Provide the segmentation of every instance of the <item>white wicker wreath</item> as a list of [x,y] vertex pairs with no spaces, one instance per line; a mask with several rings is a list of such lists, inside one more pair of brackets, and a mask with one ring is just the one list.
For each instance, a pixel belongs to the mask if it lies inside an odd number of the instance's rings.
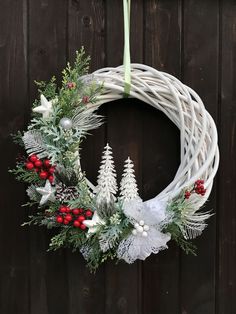
[[26,131],[16,136],[16,141],[24,145],[27,155],[17,162],[16,169],[12,170],[18,180],[30,184],[27,190],[31,205],[38,204],[38,211],[31,215],[28,224],[35,224],[57,229],[58,233],[51,239],[50,248],[54,250],[64,247],[80,250],[92,271],[109,258],[121,260],[131,264],[138,259],[144,260],[151,254],[167,248],[167,244],[170,239],[175,240],[184,251],[194,253],[195,249],[189,240],[199,236],[207,225],[206,221],[212,213],[199,210],[210,194],[219,162],[219,155],[217,143],[217,130],[213,120],[196,93],[173,76],[142,64],[131,64],[131,82],[129,96],[140,100],[162,111],[180,130],[181,162],[173,181],[157,196],[144,202],[138,193],[133,161],[129,158],[125,161],[121,182],[117,182],[111,147],[107,143],[102,156],[96,187],[88,180],[80,165],[80,144],[89,131],[100,126],[103,121],[96,111],[102,104],[123,98],[127,83],[124,66],[100,69],[91,75],[87,75],[88,59],[84,59],[84,49],[77,55],[73,68],[69,64],[63,72],[62,86],[58,89],[54,78],[47,83],[43,82],[39,83],[40,99],[36,99],[33,106],[34,115]]
[[[141,64],[131,64],[131,82],[130,97],[138,99],[146,103],[163,112],[180,130],[181,160],[178,170],[172,182],[160,193],[155,197],[156,201],[171,196],[171,199],[178,195],[183,189],[194,184],[197,179],[202,178],[205,183],[206,193],[205,197],[196,199],[198,207],[202,206],[210,194],[219,163],[219,153],[217,141],[217,130],[214,122],[211,116],[205,108],[203,103],[197,93],[173,76],[167,73],[159,71],[149,66]],[[119,99],[124,97],[124,67],[121,66],[113,68],[105,68],[97,70],[93,74],[95,79],[104,85],[104,91],[96,104],[96,106]]]

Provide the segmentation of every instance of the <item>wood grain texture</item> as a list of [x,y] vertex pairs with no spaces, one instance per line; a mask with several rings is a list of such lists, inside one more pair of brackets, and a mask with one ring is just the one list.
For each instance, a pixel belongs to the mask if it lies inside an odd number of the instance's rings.
[[[69,60],[73,60],[75,51],[84,46],[86,53],[91,56],[91,71],[104,67],[105,45],[104,34],[105,10],[104,1],[88,1],[69,1],[68,30],[68,46]],[[68,278],[70,301],[69,313],[73,314],[82,313],[92,313],[95,311],[98,313],[105,313],[105,273],[103,265],[95,275],[89,273],[89,271],[86,267],[83,259],[79,252],[74,254],[67,252],[68,270]],[[82,145],[82,160],[81,162],[83,171],[86,171],[87,176],[95,185],[97,173],[99,167],[102,150],[105,144],[106,127],[105,125],[96,130],[95,129]],[[105,115],[104,107],[99,114]]]
[[15,1],[8,1],[1,4],[0,17],[0,126],[0,137],[1,153],[0,157],[1,167],[1,192],[0,203],[1,211],[0,244],[1,255],[0,264],[0,313],[14,313],[18,314],[23,313],[29,314],[29,274],[28,270],[29,262],[29,234],[27,230],[19,227],[26,217],[26,212],[21,208],[20,204],[25,202],[25,195],[24,186],[18,183],[14,180],[13,176],[8,173],[8,168],[14,168],[15,158],[19,153],[18,148],[13,144],[10,134],[24,127],[24,114],[26,109],[27,97],[27,14],[26,0],[15,3]]
[[220,23],[221,37],[222,42],[220,47],[221,51],[220,92],[220,136],[221,158],[221,164],[219,174],[219,184],[218,195],[219,205],[217,218],[219,231],[217,247],[219,260],[217,273],[218,277],[217,292],[217,314],[232,314],[236,312],[236,303],[235,299],[236,291],[236,213],[236,195],[235,191],[236,169],[235,165],[236,147],[235,133],[236,123],[236,94],[235,90],[236,78],[236,6],[235,1],[223,1],[221,9],[222,18]]
[[[179,138],[179,131],[165,116],[156,110],[148,107],[143,122],[143,183],[144,197],[148,199],[155,196],[171,182],[177,170],[180,161]],[[145,41],[144,45],[145,49],[145,63],[158,69],[180,77],[181,69],[181,41],[180,43],[181,29],[179,23],[181,18],[180,1],[156,1],[154,0],[145,2]],[[143,313],[153,313],[157,312],[161,314],[170,313],[179,313],[179,250],[174,243],[169,243],[170,248],[156,255],[151,256],[143,265]],[[155,298],[151,292],[151,290],[155,291]]]
[[[218,96],[218,51],[219,41],[218,26],[219,20],[218,11],[219,13],[218,1],[211,1],[201,2],[192,0],[185,3],[183,14],[184,27],[183,28],[183,35],[184,39],[183,46],[183,54],[182,73],[184,82],[195,90],[201,97],[207,109],[217,122]],[[213,216],[209,221],[209,226],[198,239],[194,241],[198,248],[197,253],[197,257],[191,256],[181,253],[181,280],[181,309],[183,313],[192,313],[194,314],[215,313],[215,269],[216,229],[215,219]],[[216,213],[216,194],[214,188],[204,210],[212,210]],[[191,275],[191,285],[189,285],[189,279]]]
[[[29,60],[29,90],[30,102],[36,97],[36,88],[33,80],[49,80],[54,74],[60,79],[61,69],[66,65],[66,57],[67,3],[63,0],[35,0],[29,1],[28,32],[29,44],[28,42]],[[52,234],[40,228],[30,228],[30,267],[29,271],[30,275],[30,289],[29,291],[31,300],[30,305],[30,313],[39,314],[43,313],[46,314],[56,313],[61,314],[67,312],[69,307],[68,299],[67,276],[67,269],[64,251],[59,251],[55,253],[46,253],[49,243],[49,236]],[[30,106],[27,111],[30,112]],[[60,294],[60,300],[57,299]]]
[[[137,177],[142,177],[142,145],[140,141],[142,130],[142,107],[140,102],[127,99],[108,104],[107,111],[107,139],[114,151],[114,159],[118,176],[119,183],[123,169],[124,163],[128,156],[134,161]],[[116,314],[114,313],[131,314],[141,313],[142,300],[141,293],[141,263],[138,262],[131,266],[123,263],[116,265],[110,262],[106,268],[106,313]],[[117,0],[111,3],[107,1],[106,9],[107,15],[106,34],[107,38],[106,43],[106,62],[108,66],[115,66],[123,63],[123,7],[121,1]],[[143,30],[143,24],[142,1],[132,2],[131,13],[131,45],[134,56],[134,62],[142,62]],[[141,178],[138,182],[141,190]],[[121,28],[116,26],[121,24]]]
[[[175,244],[170,242],[169,249],[149,258],[144,262],[137,262],[132,265],[107,263],[94,275],[90,274],[81,255],[64,250],[51,253],[46,252],[50,234],[41,228],[24,229],[19,226],[26,218],[28,211],[19,207],[25,200],[25,189],[7,173],[7,167],[14,167],[14,160],[19,150],[12,144],[9,134],[23,128],[29,119],[31,104],[37,93],[32,80],[46,80],[56,73],[60,80],[61,70],[68,60],[72,61],[76,51],[83,45],[92,58],[91,71],[107,66],[116,66],[123,63],[123,15],[122,0],[7,0],[0,4],[0,143],[1,147],[0,162],[2,166],[1,179],[0,262],[0,313],[7,314],[125,314],[236,314],[236,308],[236,219],[235,208],[236,204],[235,187],[236,172],[235,163],[236,150],[235,145],[236,95],[235,89],[236,31],[236,5],[234,0],[219,1],[203,0],[133,0],[131,11],[131,58],[133,62],[144,63],[177,76],[197,91],[218,125],[221,155],[221,164],[217,181],[205,210],[214,209],[215,217],[210,219],[208,228],[201,237],[195,241],[198,247],[198,257],[190,257],[179,251]],[[163,114],[137,100],[123,99],[102,106],[99,112],[105,116],[105,124],[85,140],[82,149],[82,166],[90,180],[95,184],[103,148],[107,141],[112,145],[119,182],[123,168],[123,163],[129,154],[134,161],[140,193],[146,199],[156,195],[172,180],[179,163],[179,132]]]

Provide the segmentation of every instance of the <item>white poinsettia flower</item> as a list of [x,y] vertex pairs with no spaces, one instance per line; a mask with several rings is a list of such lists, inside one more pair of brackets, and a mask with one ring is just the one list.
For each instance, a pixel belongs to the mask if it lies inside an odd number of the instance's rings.
[[155,201],[155,203],[150,202],[143,202],[139,199],[135,199],[124,203],[123,208],[125,214],[130,220],[134,227],[131,234],[120,243],[117,251],[117,255],[119,259],[124,259],[128,263],[133,263],[136,259],[145,260],[151,253],[158,253],[159,251],[167,248],[167,243],[171,238],[169,234],[164,234],[161,230],[163,226],[169,219],[166,213],[166,208],[167,202],[161,202]]

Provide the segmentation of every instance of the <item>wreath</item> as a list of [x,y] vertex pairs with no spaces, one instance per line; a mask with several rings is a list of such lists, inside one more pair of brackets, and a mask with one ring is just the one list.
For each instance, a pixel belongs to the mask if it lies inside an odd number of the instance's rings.
[[103,122],[103,118],[96,112],[100,105],[124,97],[124,67],[105,68],[88,75],[88,65],[89,59],[82,48],[77,54],[73,67],[68,63],[66,68],[62,73],[62,85],[58,89],[55,76],[48,82],[36,82],[40,97],[33,102],[32,118],[26,131],[17,133],[14,137],[15,142],[23,146],[27,155],[21,156],[17,161],[16,168],[10,171],[15,174],[17,179],[28,184],[27,193],[30,200],[26,205],[33,206],[32,213],[25,225],[40,225],[56,231],[51,240],[48,250],[56,250],[63,247],[70,247],[73,251],[80,250],[92,271],[96,270],[99,265],[109,258],[132,263],[137,259],[144,260],[151,254],[167,248],[168,241],[174,239],[185,252],[195,254],[195,247],[190,240],[200,235],[207,225],[206,221],[213,213],[200,210],[211,192],[214,177],[218,168],[219,158],[217,142],[217,131],[213,120],[196,93],[173,76],[141,64],[131,64],[131,82],[129,96],[140,100],[162,111],[180,130],[181,162],[173,181],[159,194],[151,200],[143,201],[138,193],[133,161],[128,157],[124,164],[124,169],[121,181],[118,187],[111,148],[108,143],[104,148],[96,186],[88,180],[80,165],[81,143],[92,129],[98,128]]

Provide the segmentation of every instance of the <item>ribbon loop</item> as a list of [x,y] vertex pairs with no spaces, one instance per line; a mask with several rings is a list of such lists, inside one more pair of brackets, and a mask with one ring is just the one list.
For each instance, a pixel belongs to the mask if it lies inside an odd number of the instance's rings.
[[124,97],[128,97],[130,93],[131,83],[131,67],[130,48],[130,14],[131,0],[123,0],[124,23],[124,54],[123,58],[124,72],[124,77],[125,81],[124,88]]

